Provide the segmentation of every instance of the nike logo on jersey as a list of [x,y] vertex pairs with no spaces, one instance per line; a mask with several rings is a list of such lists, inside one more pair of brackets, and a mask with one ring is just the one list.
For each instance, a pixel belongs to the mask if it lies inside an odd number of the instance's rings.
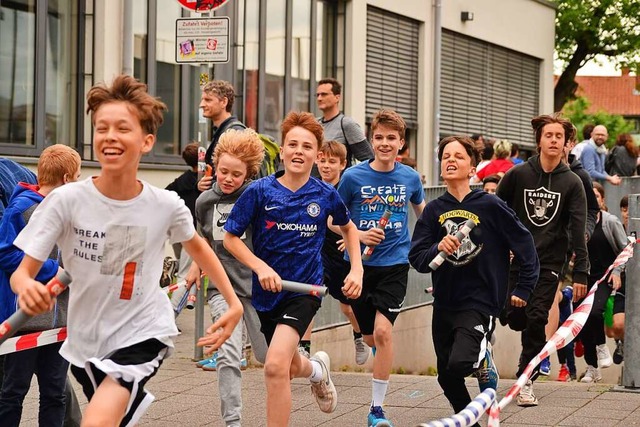
[[289,314],[284,314],[282,317],[283,319],[294,320],[298,321],[299,319],[295,317],[291,316],[287,315]]
[[275,205],[273,206],[269,206],[265,205],[265,211],[270,211],[274,209],[276,209],[280,206]]
[[479,332],[484,334],[484,327],[481,325],[477,325],[473,328],[478,331],[479,331]]

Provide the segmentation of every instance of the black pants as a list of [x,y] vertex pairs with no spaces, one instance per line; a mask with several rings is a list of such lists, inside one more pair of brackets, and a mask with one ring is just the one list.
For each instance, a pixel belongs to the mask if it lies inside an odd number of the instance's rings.
[[[522,350],[519,361],[519,365],[516,377],[520,376],[529,362],[540,352],[546,343],[545,327],[548,321],[548,315],[558,289],[559,277],[556,272],[546,269],[541,269],[538,281],[525,307],[513,307],[508,299],[506,309],[508,326],[515,331],[522,331],[521,338]],[[514,289],[517,283],[519,272],[511,270],[509,280],[509,296]],[[530,379],[535,380],[538,375],[538,366]]]
[[456,413],[461,411],[472,401],[465,384],[465,377],[477,370],[485,355],[486,348],[495,327],[495,317],[473,310],[455,312],[434,308],[432,320],[432,333],[435,351],[437,359],[438,381],[445,395]]
[[[603,316],[607,300],[612,290],[606,282],[599,284],[594,296],[592,308],[585,324],[578,337],[582,342],[584,346],[584,357],[585,361],[588,365],[598,368],[598,363],[596,349],[596,345],[604,344],[606,340],[604,329],[604,320]],[[593,286],[590,280],[589,286]]]

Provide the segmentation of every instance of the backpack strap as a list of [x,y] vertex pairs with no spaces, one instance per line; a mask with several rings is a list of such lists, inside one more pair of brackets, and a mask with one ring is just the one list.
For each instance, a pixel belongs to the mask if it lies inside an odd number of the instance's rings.
[[352,155],[350,147],[350,144],[347,138],[347,136],[344,129],[343,123],[345,116],[342,112],[342,116],[340,122],[342,132],[346,143],[347,155],[347,166],[350,166],[352,162]]

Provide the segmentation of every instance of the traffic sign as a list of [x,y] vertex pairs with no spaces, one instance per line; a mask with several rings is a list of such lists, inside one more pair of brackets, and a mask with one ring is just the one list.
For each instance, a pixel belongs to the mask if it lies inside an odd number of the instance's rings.
[[229,34],[230,22],[229,17],[215,17],[211,18],[180,18],[176,20],[176,63],[225,63],[229,61]]
[[225,4],[231,0],[177,0],[181,5],[183,7],[186,9],[198,12],[208,12],[217,9]]

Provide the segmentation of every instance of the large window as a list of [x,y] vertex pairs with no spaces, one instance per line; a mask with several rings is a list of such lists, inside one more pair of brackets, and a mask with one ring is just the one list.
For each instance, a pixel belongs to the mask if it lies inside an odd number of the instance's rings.
[[27,0],[19,2],[2,2],[0,13],[0,145],[10,144],[3,152],[10,154],[34,154],[48,145],[59,143],[76,146],[77,140],[77,110],[76,106],[77,90],[78,38],[78,1],[60,0],[56,2],[48,2],[48,10],[43,7],[46,3]]

